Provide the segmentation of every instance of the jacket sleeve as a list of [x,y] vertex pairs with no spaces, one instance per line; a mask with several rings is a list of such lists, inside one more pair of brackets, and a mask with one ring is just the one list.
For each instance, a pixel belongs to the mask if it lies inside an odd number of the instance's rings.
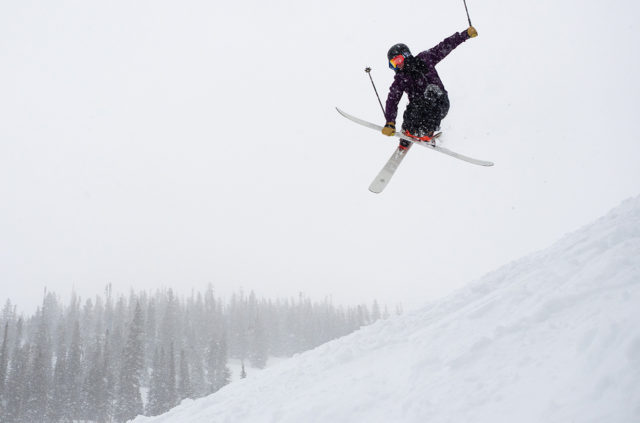
[[437,45],[430,49],[419,54],[418,57],[424,61],[434,66],[447,56],[452,51],[463,42],[470,38],[467,31],[456,33],[445,39]]
[[387,122],[395,122],[397,115],[398,105],[404,91],[401,80],[398,76],[396,76],[390,88],[385,107],[385,115]]

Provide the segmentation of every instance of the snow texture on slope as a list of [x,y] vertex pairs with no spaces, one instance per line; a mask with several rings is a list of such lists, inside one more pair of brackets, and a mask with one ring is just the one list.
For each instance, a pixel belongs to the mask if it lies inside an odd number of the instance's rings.
[[191,422],[195,423],[230,422],[492,422],[640,422],[640,201],[639,197],[627,201],[592,224],[566,237],[549,248],[507,265],[443,300],[411,314],[383,321],[286,361],[251,378],[231,384],[212,396],[195,401],[188,400],[164,415],[155,418],[139,417],[134,423]]

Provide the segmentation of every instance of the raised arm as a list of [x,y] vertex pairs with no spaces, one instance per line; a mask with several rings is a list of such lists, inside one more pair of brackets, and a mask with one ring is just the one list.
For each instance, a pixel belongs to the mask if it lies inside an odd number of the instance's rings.
[[462,32],[458,32],[447,38],[429,50],[419,53],[417,57],[422,60],[432,65],[436,65],[458,46],[471,37],[470,30],[466,30]]

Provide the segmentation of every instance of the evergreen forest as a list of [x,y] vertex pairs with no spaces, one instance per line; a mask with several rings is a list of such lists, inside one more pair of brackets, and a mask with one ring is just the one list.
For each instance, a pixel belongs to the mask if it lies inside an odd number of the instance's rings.
[[[350,333],[379,319],[388,317],[388,311],[378,305],[336,306],[331,300],[315,301],[301,294],[295,298],[268,299],[240,291],[223,300],[211,288],[185,296],[176,295],[172,289],[115,295],[109,285],[103,294],[84,300],[74,293],[66,304],[54,292],[45,292],[41,306],[30,317],[17,312],[17,305],[7,300],[0,314],[0,423],[39,422],[124,422],[138,415],[160,415],[187,398],[199,398],[215,392],[236,378],[244,377],[254,369],[265,368],[270,357],[288,357]],[[231,360],[241,364],[241,373],[232,374]]]

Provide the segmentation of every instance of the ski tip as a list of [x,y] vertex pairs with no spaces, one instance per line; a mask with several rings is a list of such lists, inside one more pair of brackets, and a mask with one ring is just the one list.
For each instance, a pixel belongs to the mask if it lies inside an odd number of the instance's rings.
[[369,191],[375,194],[379,194],[383,191],[385,186],[386,186],[386,182],[383,178],[382,180],[377,180],[372,183],[369,187]]

